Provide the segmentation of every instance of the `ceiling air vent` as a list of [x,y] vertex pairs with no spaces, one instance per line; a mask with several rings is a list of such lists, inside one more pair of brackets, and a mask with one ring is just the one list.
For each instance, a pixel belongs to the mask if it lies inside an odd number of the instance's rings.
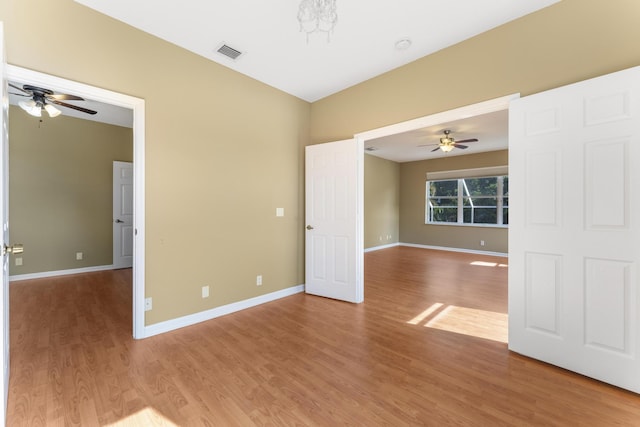
[[233,60],[236,60],[243,53],[225,44],[222,44],[217,50],[217,52],[230,58]]

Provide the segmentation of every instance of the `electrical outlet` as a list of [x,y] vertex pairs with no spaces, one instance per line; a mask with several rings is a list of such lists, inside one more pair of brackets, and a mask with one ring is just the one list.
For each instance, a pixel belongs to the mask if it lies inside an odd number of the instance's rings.
[[258,275],[256,278],[256,285],[258,286],[262,286],[262,275]]
[[145,311],[149,311],[152,310],[152,297],[147,297],[149,298],[145,298]]
[[480,240],[480,246],[485,246],[485,241],[484,240]]
[[209,297],[209,286],[207,285],[202,287],[202,298],[206,298]]
[[15,265],[17,266],[21,266],[23,265],[23,261],[22,257],[19,257],[15,258]]
[[283,217],[284,215],[284,208],[276,208],[276,216],[279,217]]
[[83,260],[83,253],[81,252],[77,252],[76,255],[76,260]]

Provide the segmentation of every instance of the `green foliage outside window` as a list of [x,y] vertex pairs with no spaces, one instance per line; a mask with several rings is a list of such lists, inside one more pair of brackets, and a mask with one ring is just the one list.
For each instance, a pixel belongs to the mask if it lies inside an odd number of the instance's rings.
[[450,180],[427,181],[427,223],[450,223],[508,225],[508,176],[490,177],[456,179]]

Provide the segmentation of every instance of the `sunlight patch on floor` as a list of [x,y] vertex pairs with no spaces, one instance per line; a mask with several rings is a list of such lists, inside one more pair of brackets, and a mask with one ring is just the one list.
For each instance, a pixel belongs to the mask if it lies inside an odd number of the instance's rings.
[[148,426],[171,427],[180,427],[152,408],[148,407],[123,419],[111,424],[105,425],[105,427],[133,427]]
[[489,311],[455,306],[449,305],[425,324],[426,327],[472,336],[504,343],[508,343],[508,315],[504,313],[493,312]]
[[494,312],[485,310],[468,308],[451,305],[446,305],[442,303],[435,303],[406,323],[413,325],[422,325],[426,327],[495,341],[504,343],[508,343],[508,315],[505,313]]
[[409,321],[407,323],[415,325],[419,324],[432,314],[437,310],[441,308],[444,305],[441,303],[435,303],[420,314]]
[[504,268],[509,266],[506,264],[490,262],[480,261],[474,261],[469,264],[471,265],[478,266],[493,267],[497,267]]

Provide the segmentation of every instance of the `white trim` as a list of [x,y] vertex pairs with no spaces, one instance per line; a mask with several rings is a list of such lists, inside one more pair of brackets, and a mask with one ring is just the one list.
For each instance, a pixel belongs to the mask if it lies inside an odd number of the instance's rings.
[[136,232],[134,239],[133,296],[133,337],[137,339],[144,337],[145,256],[145,115],[145,99],[138,98],[54,76],[12,65],[6,65],[6,76],[8,80],[27,83],[45,87],[52,87],[57,90],[82,96],[93,100],[126,108],[133,109],[133,138],[134,188],[134,228]]
[[76,274],[110,270],[114,269],[114,265],[104,265],[102,266],[96,266],[73,269],[62,270],[23,274],[11,276],[9,278],[10,282],[53,277]]
[[454,109],[383,127],[355,134],[355,137],[363,141],[393,135],[443,123],[508,109],[511,101],[520,97],[520,93],[517,93]]
[[508,257],[508,253],[495,252],[474,250],[470,249],[435,246],[417,244],[405,243],[399,243],[400,246],[412,247],[426,249],[444,251],[457,252],[473,254],[492,256],[503,257]]
[[304,285],[298,285],[289,288],[237,302],[218,307],[208,310],[169,320],[151,325],[145,327],[145,338],[168,332],[219,317],[286,297],[299,293],[304,292]]
[[364,154],[364,142],[358,138],[353,138],[356,145],[356,226],[355,247],[356,253],[355,262],[356,284],[356,298],[354,302],[361,303],[364,301],[364,254]]
[[367,248],[363,251],[366,253],[389,248],[394,247],[400,246],[400,243],[391,243],[393,244],[389,244],[372,247]]
[[432,181],[450,179],[476,178],[508,175],[508,165],[501,166],[497,166],[467,169],[441,171],[427,172],[426,177],[427,181]]

